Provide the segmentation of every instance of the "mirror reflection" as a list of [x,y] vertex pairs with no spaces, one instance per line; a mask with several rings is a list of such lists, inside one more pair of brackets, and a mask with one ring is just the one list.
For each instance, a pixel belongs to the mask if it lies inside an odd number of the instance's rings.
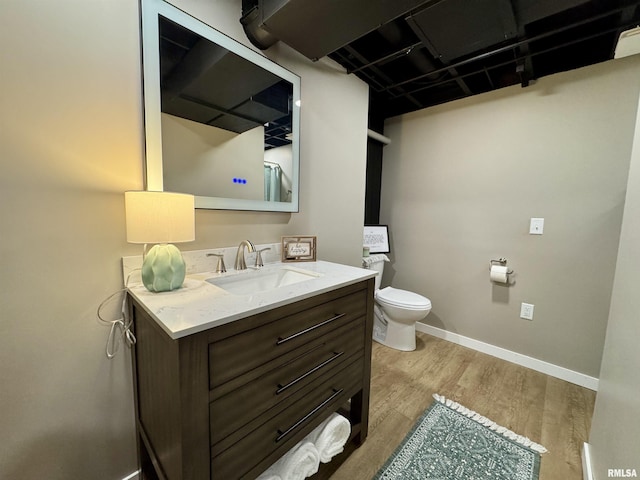
[[[299,116],[296,102],[299,97],[299,77],[162,1],[149,0],[143,15],[144,60],[152,45],[148,45],[149,32],[145,30],[145,17],[155,28],[154,40],[157,57],[154,66],[144,65],[145,83],[145,121],[155,110],[160,120],[146,122],[147,146],[157,137],[160,161],[147,157],[148,182],[161,179],[163,190],[196,194],[196,207],[254,210],[297,211],[298,197],[298,150],[297,131]],[[146,94],[149,87],[158,89],[156,106]],[[150,4],[158,8],[149,14]],[[153,132],[154,121],[159,132]]]

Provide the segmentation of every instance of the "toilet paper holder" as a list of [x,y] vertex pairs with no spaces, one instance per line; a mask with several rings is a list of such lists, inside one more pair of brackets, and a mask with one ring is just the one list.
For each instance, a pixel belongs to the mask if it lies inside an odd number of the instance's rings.
[[[507,264],[507,259],[505,258],[499,258],[501,259],[494,260],[490,260],[490,272],[492,266],[497,265],[506,266]],[[509,275],[513,274],[513,270],[511,269],[507,269],[507,274]]]

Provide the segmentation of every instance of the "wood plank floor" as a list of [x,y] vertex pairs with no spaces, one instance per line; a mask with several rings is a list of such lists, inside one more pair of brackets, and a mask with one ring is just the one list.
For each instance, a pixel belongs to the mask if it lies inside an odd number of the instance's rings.
[[550,451],[542,455],[540,480],[582,480],[581,453],[583,442],[587,441],[595,399],[595,392],[543,374],[419,332],[415,352],[400,352],[374,343],[372,358],[372,373],[369,434],[367,439],[332,476],[331,480],[370,480],[401,442],[417,419],[431,403],[434,392],[456,401],[507,428],[545,446]]

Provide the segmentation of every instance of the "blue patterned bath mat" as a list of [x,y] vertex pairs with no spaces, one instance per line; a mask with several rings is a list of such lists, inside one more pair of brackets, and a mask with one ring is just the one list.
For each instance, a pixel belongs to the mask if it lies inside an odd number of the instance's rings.
[[540,454],[547,451],[544,447],[503,427],[457,403],[435,394],[435,401],[425,412],[395,452],[376,475],[373,480],[536,480],[539,476]]

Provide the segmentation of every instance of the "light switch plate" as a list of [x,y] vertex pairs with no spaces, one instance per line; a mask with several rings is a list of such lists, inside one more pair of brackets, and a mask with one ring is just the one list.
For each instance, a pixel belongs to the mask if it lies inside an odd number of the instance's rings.
[[537,235],[541,235],[543,234],[544,226],[544,218],[531,218],[530,225],[530,229],[529,233],[532,234]]
[[534,305],[532,304],[525,303],[521,303],[521,309],[520,318],[528,320],[533,320]]

